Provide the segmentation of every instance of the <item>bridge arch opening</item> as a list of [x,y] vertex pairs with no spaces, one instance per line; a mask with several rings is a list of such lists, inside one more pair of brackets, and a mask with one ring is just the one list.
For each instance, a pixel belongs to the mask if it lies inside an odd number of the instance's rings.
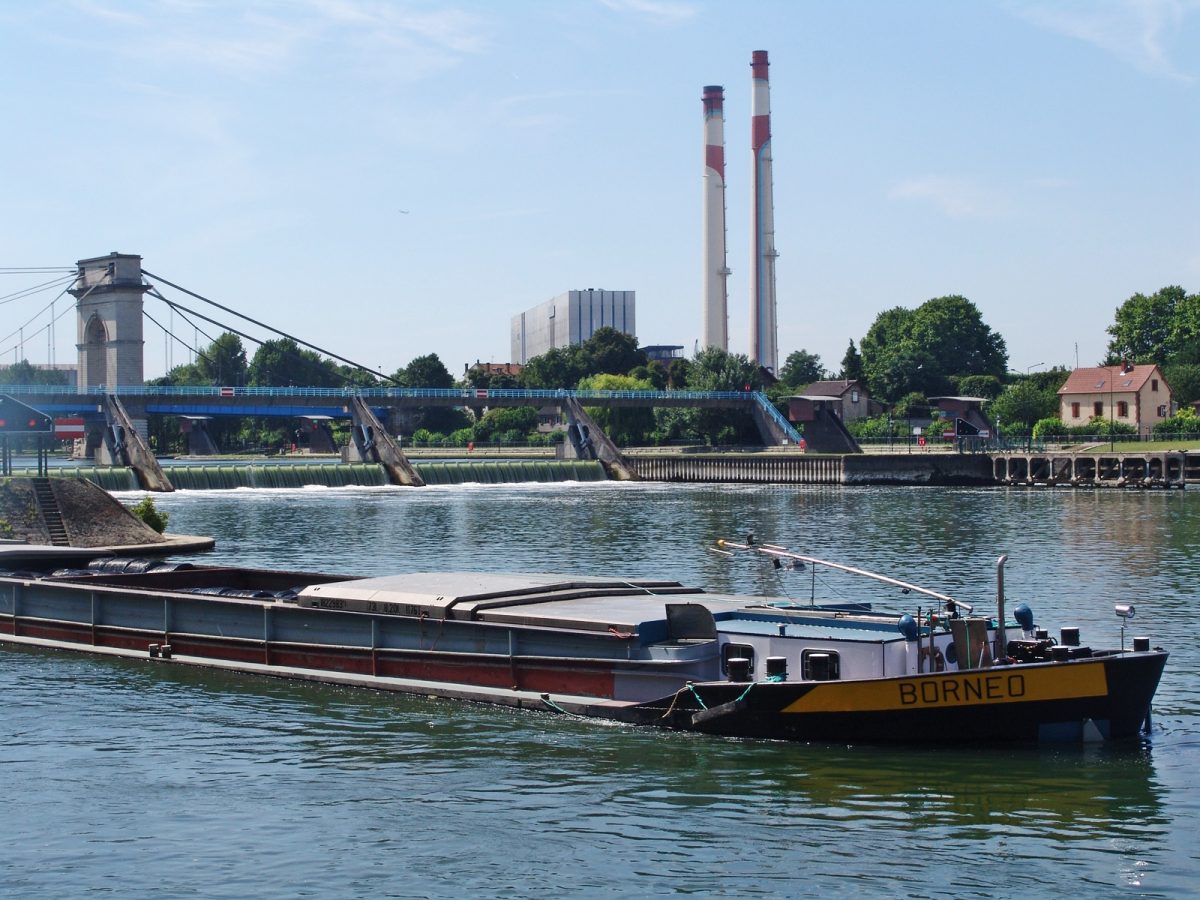
[[84,384],[90,386],[109,384],[107,376],[107,352],[108,336],[103,322],[99,315],[93,314],[86,323],[84,330],[84,359],[85,365]]

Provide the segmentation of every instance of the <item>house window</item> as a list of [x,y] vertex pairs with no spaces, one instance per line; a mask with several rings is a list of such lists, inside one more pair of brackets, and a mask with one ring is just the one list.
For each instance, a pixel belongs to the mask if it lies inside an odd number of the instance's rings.
[[806,649],[801,653],[801,680],[817,680],[821,681],[834,680],[840,680],[840,663],[839,654],[834,650]]
[[851,400],[854,404],[859,402],[859,394],[858,390],[852,390],[851,395]]
[[1167,418],[1167,406],[1164,404],[1157,407],[1157,413],[1160,418]]
[[1071,402],[1071,417],[1075,419],[1080,418],[1080,402]]
[[1103,401],[1095,401],[1093,404],[1093,416],[1103,416]]
[[1157,392],[1159,388],[1158,385],[1158,379],[1151,379],[1151,389],[1153,392]]
[[1117,401],[1117,416],[1120,418],[1128,418],[1128,403],[1125,401]]

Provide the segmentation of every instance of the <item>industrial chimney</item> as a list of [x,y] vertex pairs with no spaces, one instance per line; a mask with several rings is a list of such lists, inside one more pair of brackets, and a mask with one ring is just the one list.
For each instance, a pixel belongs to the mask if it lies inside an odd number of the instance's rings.
[[703,90],[704,134],[705,149],[703,201],[703,321],[702,338],[703,348],[716,347],[728,351],[727,277],[731,273],[727,266],[724,143],[723,86],[705,86]]
[[778,370],[775,268],[776,251],[774,241],[772,165],[768,72],[768,53],[760,50],[752,53],[752,133],[754,197],[753,202],[753,243],[750,332],[751,336],[751,358],[774,374]]

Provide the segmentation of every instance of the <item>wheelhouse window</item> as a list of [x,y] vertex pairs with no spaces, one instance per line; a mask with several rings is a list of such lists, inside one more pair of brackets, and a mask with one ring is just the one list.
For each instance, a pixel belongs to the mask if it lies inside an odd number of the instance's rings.
[[840,659],[837,651],[817,649],[805,649],[801,655],[801,680],[814,680],[823,681],[840,680]]
[[722,647],[721,660],[721,668],[722,674],[728,675],[728,664],[730,659],[743,658],[749,661],[749,667],[751,674],[753,673],[755,657],[754,648],[750,645],[731,643],[727,643]]

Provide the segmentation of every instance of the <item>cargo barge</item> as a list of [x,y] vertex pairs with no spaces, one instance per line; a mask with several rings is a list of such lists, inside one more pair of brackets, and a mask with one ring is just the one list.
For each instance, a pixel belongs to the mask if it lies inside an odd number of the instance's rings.
[[0,547],[0,643],[82,651],[139,659],[149,664],[194,665],[549,711],[646,726],[748,738],[874,743],[996,743],[1129,739],[1149,729],[1151,703],[1169,654],[1140,636],[1112,650],[1082,646],[1073,628],[1052,639],[1022,603],[1007,620],[1003,596],[1003,557],[999,560],[996,616],[976,616],[972,607],[947,595],[876,574],[749,541],[720,543],[717,553],[764,555],[777,565],[829,567],[914,591],[921,605],[904,614],[878,612],[868,604],[710,593],[672,580],[543,574],[419,573],[367,578],[222,566],[90,558],[94,551],[7,545]]

